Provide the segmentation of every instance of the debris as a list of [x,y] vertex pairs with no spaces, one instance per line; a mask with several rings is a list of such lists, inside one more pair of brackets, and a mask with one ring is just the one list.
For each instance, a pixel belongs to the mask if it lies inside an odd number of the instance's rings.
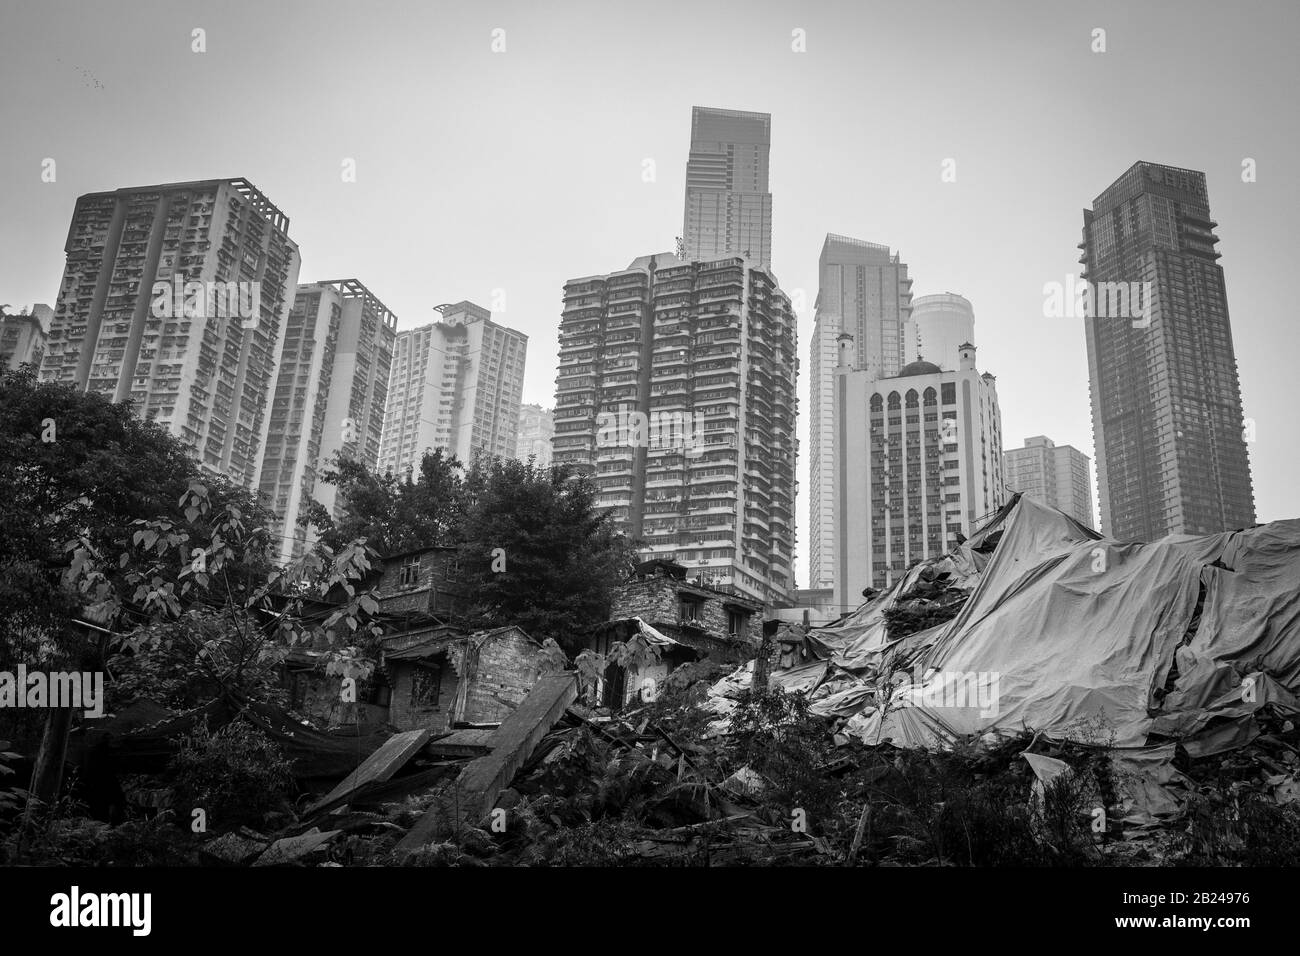
[[[493,750],[487,755],[476,759],[465,768],[454,783],[456,825],[481,819],[492,808],[500,791],[509,785],[516,772],[533,752],[546,734],[577,698],[577,678],[572,671],[542,676],[515,711],[505,719],[489,740]],[[440,826],[448,822],[443,809],[435,804],[398,844],[397,851],[404,852],[425,845],[436,835]]]
[[240,828],[213,839],[202,845],[199,851],[201,856],[209,862],[219,865],[242,866],[251,862],[268,848],[269,841],[260,834],[245,827]]
[[429,730],[414,730],[395,735],[387,740],[376,752],[372,754],[351,774],[325,797],[310,806],[307,810],[308,817],[341,804],[356,790],[369,784],[386,782],[413,757],[429,739]]
[[307,832],[297,836],[283,838],[276,841],[252,864],[254,867],[284,865],[301,860],[336,837],[342,830],[333,830],[322,832],[316,826]]

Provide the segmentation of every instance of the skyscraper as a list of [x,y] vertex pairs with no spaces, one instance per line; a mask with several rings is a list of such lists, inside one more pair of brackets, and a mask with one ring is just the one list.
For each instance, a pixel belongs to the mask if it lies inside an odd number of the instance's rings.
[[552,460],[552,440],[555,433],[554,411],[535,404],[523,404],[520,409],[515,456],[518,460],[526,461],[531,457],[535,459],[535,465],[540,468],[550,467]]
[[[1085,320],[1102,531],[1121,540],[1151,541],[1171,533],[1203,534],[1253,525],[1255,517],[1250,471],[1244,439],[1241,399],[1224,283],[1203,173],[1139,161],[1105,190],[1084,213],[1082,276],[1094,291],[1090,313]],[[1131,309],[1114,309],[1112,290],[1145,297],[1146,307],[1136,319]]]
[[771,264],[772,210],[768,183],[771,114],[693,107],[690,154],[687,166],[683,241],[686,260],[710,260],[731,256],[746,257],[769,269]]
[[810,517],[810,588],[834,587],[837,531],[833,515],[835,496],[833,413],[835,370],[840,357],[837,339],[842,333],[854,336],[854,367],[877,377],[897,375],[908,359],[908,343],[915,340],[915,331],[910,324],[912,297],[908,266],[886,246],[828,233],[819,260],[819,282],[811,356],[811,410],[810,433],[811,472]]
[[884,588],[918,560],[940,556],[958,545],[958,534],[967,536],[1003,503],[1001,423],[994,376],[977,371],[974,346],[963,342],[956,370],[946,371],[926,360],[908,364],[895,376],[876,378],[867,370],[855,370],[852,337],[842,333],[838,344],[842,354],[836,373],[834,466],[837,472],[835,522],[839,531],[834,602],[843,612],[860,604],[864,587]]
[[256,485],[273,376],[285,322],[291,306],[300,263],[297,245],[288,238],[289,220],[245,179],[229,179],[128,188],[84,195],[77,200],[65,248],[67,259],[41,372],[42,380],[69,383],[82,390],[100,392],[118,401],[132,399],[142,417],[157,421],[182,440],[203,468],[252,488]]
[[1045,435],[1025,439],[1024,448],[1003,450],[1003,471],[1006,493],[1021,492],[1063,512],[1089,528],[1094,528],[1093,504],[1088,456],[1069,445],[1057,446]]
[[439,448],[468,465],[480,454],[511,458],[515,454],[528,336],[493,322],[490,311],[467,301],[437,306],[442,320],[397,334],[378,469],[400,475],[411,469],[417,471],[424,453]]
[[565,286],[556,392],[554,462],[573,464],[594,475],[603,504],[646,557],[673,559],[698,572],[706,582],[772,604],[787,600],[794,590],[793,570],[797,395],[797,334],[791,304],[770,272],[739,257],[689,263],[667,253],[635,259],[625,271],[570,280]]
[[319,482],[319,476],[336,453],[375,468],[378,458],[398,319],[359,281],[352,279],[300,284],[286,324],[258,486],[280,518],[280,557],[283,562],[299,556],[313,538],[298,522],[307,503],[313,498],[339,517],[335,486]]

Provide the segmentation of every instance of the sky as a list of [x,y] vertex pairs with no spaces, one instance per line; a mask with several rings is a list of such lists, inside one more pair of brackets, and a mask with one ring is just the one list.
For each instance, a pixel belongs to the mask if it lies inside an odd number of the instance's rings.
[[[1300,4],[1287,2],[817,2],[383,2],[0,1],[0,303],[54,302],[76,197],[118,187],[244,176],[286,213],[302,256],[301,281],[357,277],[399,316],[399,330],[434,321],[434,305],[468,299],[494,308],[494,319],[530,335],[524,400],[552,407],[562,287],[566,279],[622,269],[638,256],[671,249],[681,230],[692,105],[772,113],[773,271],[800,310],[801,453],[797,580],[807,582],[807,390],[818,255],[827,232],[890,245],[909,266],[915,295],[958,291],[974,303],[979,367],[996,375],[1007,448],[1040,433],[1093,454],[1083,319],[1044,317],[1044,285],[1077,273],[1083,208],[1138,159],[1205,171],[1225,274],[1245,415],[1255,426],[1249,449],[1259,521],[1300,516],[1288,492],[1300,467],[1300,433],[1290,386],[1300,343],[1289,276],[1300,260],[1300,176],[1299,58]],[[1254,182],[1242,181],[1244,160],[1254,160]]]

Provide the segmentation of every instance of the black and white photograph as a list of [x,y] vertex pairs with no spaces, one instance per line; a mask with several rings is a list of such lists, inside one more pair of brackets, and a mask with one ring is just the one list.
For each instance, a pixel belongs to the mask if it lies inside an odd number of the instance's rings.
[[[527,922],[482,900],[559,893],[583,909],[634,896],[610,931],[674,928],[672,886],[683,913],[728,884],[736,896],[712,915],[760,936],[859,897],[872,936],[894,919],[970,937],[954,899],[1008,930],[1021,914],[1112,940],[1170,928],[1227,942],[1287,922],[1281,868],[1300,865],[1300,446],[1294,387],[1300,348],[1290,276],[1300,261],[1300,5],[1293,0],[776,0],[452,2],[432,0],[0,0],[0,888],[16,926],[195,942],[188,900],[282,893],[285,939],[335,941],[327,900],[349,898],[359,922],[459,913],[483,926]],[[521,938],[588,926],[557,909],[533,915]],[[252,934],[236,915],[212,933]]]

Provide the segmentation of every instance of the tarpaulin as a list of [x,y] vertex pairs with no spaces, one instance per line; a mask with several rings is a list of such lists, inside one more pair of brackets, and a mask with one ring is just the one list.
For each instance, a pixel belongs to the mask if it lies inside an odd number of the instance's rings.
[[[1197,734],[1213,734],[1227,747],[1235,737],[1220,725],[1247,720],[1264,698],[1279,706],[1294,707],[1300,672],[1300,521],[1285,521],[1251,529],[1205,536],[1172,536],[1147,545],[1103,539],[1066,516],[1028,498],[1021,498],[1008,518],[1004,532],[971,597],[920,662],[927,673],[919,684],[894,691],[887,707],[859,724],[872,743],[887,738],[902,746],[932,746],[947,736],[1035,730],[1052,736],[1133,748],[1146,745],[1150,736],[1184,739],[1195,748]],[[972,705],[970,696],[953,692],[960,688],[997,691],[995,706]],[[1173,690],[1162,702],[1159,693],[1173,674]]]

